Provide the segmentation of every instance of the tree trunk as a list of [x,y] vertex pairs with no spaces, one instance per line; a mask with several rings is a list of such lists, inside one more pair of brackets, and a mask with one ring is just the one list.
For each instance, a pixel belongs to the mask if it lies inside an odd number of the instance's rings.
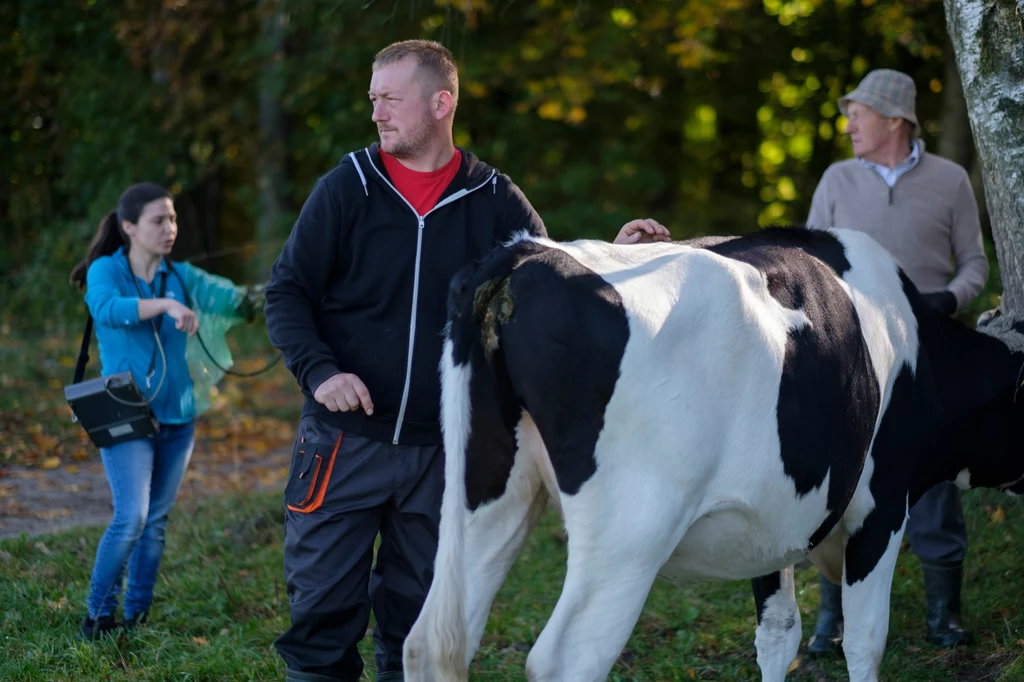
[[992,238],[987,207],[984,196],[984,189],[980,166],[975,144],[972,135],[966,100],[956,62],[955,51],[951,40],[947,35],[947,43],[944,49],[944,68],[942,118],[942,132],[938,140],[937,151],[938,155],[955,162],[968,170],[973,191],[978,201],[979,214],[982,231],[986,238]]
[[1024,316],[1024,15],[1024,1],[1015,7],[1013,0],[944,0],[949,33],[952,39],[967,102],[971,126],[977,146],[992,230],[997,252],[1004,291],[1001,306],[1004,313]]
[[286,117],[280,99],[283,86],[283,73],[286,15],[283,10],[284,0],[260,0],[264,14],[262,27],[266,50],[266,54],[259,92],[259,125],[260,147],[258,162],[259,210],[256,228],[257,241],[259,246],[252,273],[258,281],[268,276],[274,255],[268,247],[274,242],[285,204],[286,152],[287,140]]
[[[942,129],[937,146],[937,154],[960,165],[966,170],[971,169],[975,153],[975,146],[972,136],[967,106],[951,40],[947,36],[947,43],[944,49],[944,68],[942,114]],[[978,194],[979,199],[983,202],[983,194]]]
[[979,216],[983,234],[989,240],[993,240],[987,204],[984,199],[984,181],[982,175],[979,155],[975,153],[969,171],[970,182],[975,195],[979,200]]

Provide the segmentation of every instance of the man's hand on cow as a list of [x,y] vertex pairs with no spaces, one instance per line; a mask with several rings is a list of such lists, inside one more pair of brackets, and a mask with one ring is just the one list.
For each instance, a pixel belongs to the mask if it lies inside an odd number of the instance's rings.
[[314,399],[325,406],[332,412],[355,411],[361,407],[370,416],[373,412],[373,404],[368,389],[359,377],[350,373],[339,373],[325,380],[314,392]]
[[642,243],[665,242],[671,241],[671,236],[669,230],[653,219],[634,219],[623,226],[612,243],[619,244],[629,244]]

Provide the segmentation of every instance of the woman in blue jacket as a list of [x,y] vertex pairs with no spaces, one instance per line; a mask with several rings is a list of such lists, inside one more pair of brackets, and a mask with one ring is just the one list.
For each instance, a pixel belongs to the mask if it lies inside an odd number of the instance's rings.
[[127,586],[124,602],[124,627],[131,628],[145,620],[151,604],[169,516],[193,450],[195,409],[192,380],[186,361],[186,339],[198,331],[197,310],[228,316],[245,316],[246,290],[187,263],[174,264],[168,259],[178,231],[172,196],[159,185],[144,183],[131,186],[122,194],[116,210],[104,217],[84,259],[72,272],[71,281],[86,287],[85,302],[94,320],[103,375],[129,370],[160,425],[157,434],[100,449],[113,500],[114,516],[99,544],[92,574],[87,616],[80,627],[80,638],[94,639],[120,626],[114,617],[127,568]]

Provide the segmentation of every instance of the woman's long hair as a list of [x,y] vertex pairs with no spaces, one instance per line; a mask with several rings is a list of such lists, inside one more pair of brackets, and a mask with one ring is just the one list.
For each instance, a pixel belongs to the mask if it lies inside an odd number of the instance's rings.
[[128,187],[120,197],[117,208],[109,213],[100,221],[98,229],[89,246],[85,258],[72,269],[69,281],[81,289],[85,287],[88,269],[92,262],[103,256],[113,254],[121,247],[130,247],[129,237],[124,231],[122,225],[124,221],[134,224],[138,222],[145,205],[155,200],[173,197],[165,188],[153,183],[141,183]]

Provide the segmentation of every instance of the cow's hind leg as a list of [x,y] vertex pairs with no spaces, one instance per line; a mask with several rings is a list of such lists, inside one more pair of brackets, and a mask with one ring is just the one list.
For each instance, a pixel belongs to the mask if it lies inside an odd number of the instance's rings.
[[[437,682],[465,679],[465,672],[474,655],[484,631],[493,599],[529,534],[542,512],[547,498],[543,493],[542,478],[536,462],[543,456],[543,445],[529,416],[524,414],[518,430],[518,447],[513,465],[502,495],[472,510],[463,510],[460,518],[462,542],[457,561],[446,560],[447,553],[441,551],[435,579],[421,614],[405,642],[404,657],[406,678],[410,680]],[[465,629],[450,629],[451,621],[444,621],[446,595],[461,590]],[[465,658],[452,667],[436,659],[439,650],[448,650],[450,637],[460,637]],[[451,540],[443,537],[442,544]]]
[[796,657],[801,637],[801,620],[795,597],[794,568],[791,566],[781,571],[753,579],[752,584],[757,611],[757,624],[755,643],[758,664],[761,670],[763,682],[783,682],[790,666]]
[[[452,454],[464,451],[455,446],[446,452],[446,484],[443,501],[439,545],[431,587],[423,607],[404,644],[403,659],[405,679],[411,682],[453,682],[467,679],[468,669],[485,627],[493,598],[543,509],[545,498],[538,462],[544,457],[543,444],[530,418],[524,414],[520,422],[507,471],[496,467],[488,471],[493,478],[467,477],[464,459]],[[482,484],[491,496],[483,499],[479,489]],[[472,494],[476,504],[467,504],[467,491]],[[446,447],[451,434],[459,430],[453,425],[446,437]]]
[[531,418],[525,412],[518,428],[518,448],[507,486],[501,497],[480,507],[469,515],[465,528],[466,553],[463,558],[466,576],[470,577],[466,585],[467,658],[472,659],[484,631],[494,597],[500,588],[525,541],[543,511],[547,498],[543,491],[541,474],[537,464],[545,455],[541,439]]
[[[563,495],[562,504],[568,536],[567,572],[561,595],[549,620],[527,659],[527,678],[532,682],[593,682],[605,680],[632,632],[657,574],[678,541],[673,522],[677,515],[668,510],[651,510],[656,514],[641,518],[634,512],[640,505],[608,495],[589,495],[585,491],[574,499]],[[618,492],[633,490],[633,481],[621,480]]]
[[876,509],[869,515],[861,529],[851,537],[846,549],[843,590],[843,610],[845,625],[843,647],[851,682],[877,682],[888,631],[891,584],[905,525],[907,508],[904,501],[902,509],[895,505]]

